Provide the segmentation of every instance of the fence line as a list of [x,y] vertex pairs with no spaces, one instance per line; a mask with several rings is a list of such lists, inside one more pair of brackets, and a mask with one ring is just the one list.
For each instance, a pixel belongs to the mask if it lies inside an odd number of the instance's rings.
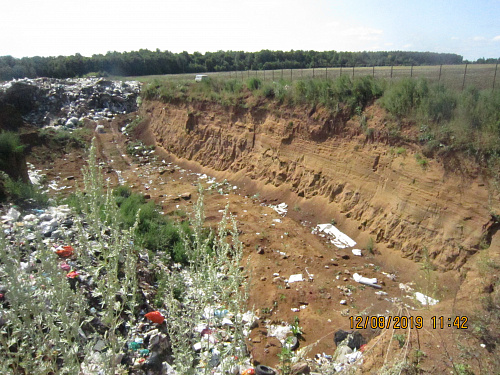
[[[298,79],[310,78],[321,79],[335,79],[346,74],[353,78],[371,75],[375,78],[383,78],[395,81],[405,77],[410,78],[425,78],[431,82],[437,82],[454,89],[461,90],[468,86],[473,86],[479,89],[495,89],[498,64],[465,64],[463,65],[407,66],[368,66],[362,67],[348,66],[302,69],[251,70],[243,71],[216,72],[200,73],[213,77],[244,80],[251,78],[258,78],[264,81],[273,81],[283,79],[293,82]],[[196,73],[161,76],[173,79],[192,79]]]

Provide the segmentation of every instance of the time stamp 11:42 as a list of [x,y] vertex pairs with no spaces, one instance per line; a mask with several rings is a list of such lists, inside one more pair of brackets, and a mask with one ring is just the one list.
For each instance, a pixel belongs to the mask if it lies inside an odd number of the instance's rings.
[[462,329],[468,329],[468,316],[462,316],[447,317],[441,316],[433,316],[429,319],[425,319],[421,316],[353,316],[349,317],[350,323],[350,329],[390,329],[388,328],[397,329],[422,329],[426,328],[439,329],[449,328]]

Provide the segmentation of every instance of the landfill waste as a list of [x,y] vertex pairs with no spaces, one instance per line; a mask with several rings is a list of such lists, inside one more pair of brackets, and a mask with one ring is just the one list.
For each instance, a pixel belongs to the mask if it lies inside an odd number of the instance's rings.
[[348,346],[351,350],[360,349],[362,345],[366,344],[366,341],[362,335],[359,331],[349,332],[342,330],[337,330],[334,335],[334,342],[337,347],[344,345]]
[[287,337],[291,332],[291,326],[287,324],[283,324],[285,325],[268,325],[267,328],[267,336],[274,337],[275,337],[283,344],[284,344]]
[[297,282],[304,281],[303,276],[302,274],[294,274],[289,277],[287,281],[288,283],[292,283]]
[[421,303],[423,305],[427,305],[432,306],[437,304],[438,302],[439,304],[439,300],[435,299],[424,294],[420,292],[415,292],[414,297],[415,295],[415,299]]
[[362,276],[357,273],[354,273],[353,275],[353,279],[357,282],[362,284],[374,287],[379,289],[382,288],[381,286],[376,283],[378,282],[377,278],[367,278]]
[[358,256],[362,256],[362,251],[359,249],[353,249],[352,251],[353,255]]
[[23,99],[29,102],[30,111],[23,116],[25,121],[39,127],[48,126],[70,130],[79,126],[83,120],[88,119],[98,122],[111,120],[118,114],[130,113],[137,110],[137,99],[140,92],[140,83],[136,81],[113,81],[100,78],[80,78],[70,79],[38,78],[34,79],[24,78],[14,80],[0,84],[0,91],[7,95],[22,91],[28,88],[31,95]]
[[285,216],[288,210],[288,205],[284,202],[277,205],[272,205],[268,206],[270,207],[276,211],[279,215],[284,216]]
[[312,231],[313,234],[318,234],[323,237],[327,237],[330,241],[332,243],[338,248],[342,249],[355,246],[357,243],[348,236],[339,230],[333,225],[329,223],[325,224],[318,224]]
[[163,315],[158,311],[154,311],[146,314],[145,313],[145,317],[154,323],[161,324],[163,323],[165,319]]

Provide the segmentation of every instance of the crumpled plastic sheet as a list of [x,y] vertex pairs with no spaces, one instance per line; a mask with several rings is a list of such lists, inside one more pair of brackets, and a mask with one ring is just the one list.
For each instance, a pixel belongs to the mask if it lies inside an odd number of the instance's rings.
[[324,233],[335,246],[342,249],[355,246],[357,243],[348,236],[339,230],[333,225],[329,223],[325,224],[318,224],[314,229],[313,227],[312,233],[315,234]]

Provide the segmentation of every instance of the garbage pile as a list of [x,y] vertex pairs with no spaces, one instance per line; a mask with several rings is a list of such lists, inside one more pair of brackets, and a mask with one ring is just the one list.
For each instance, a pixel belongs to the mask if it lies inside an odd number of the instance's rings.
[[73,129],[85,119],[101,122],[113,119],[117,114],[124,114],[137,110],[137,99],[140,92],[140,83],[136,81],[114,81],[98,78],[63,79],[45,78],[28,79],[24,78],[0,84],[0,94],[4,94],[6,99],[24,113],[23,120],[31,124],[41,127],[45,126],[62,127],[66,129]]

